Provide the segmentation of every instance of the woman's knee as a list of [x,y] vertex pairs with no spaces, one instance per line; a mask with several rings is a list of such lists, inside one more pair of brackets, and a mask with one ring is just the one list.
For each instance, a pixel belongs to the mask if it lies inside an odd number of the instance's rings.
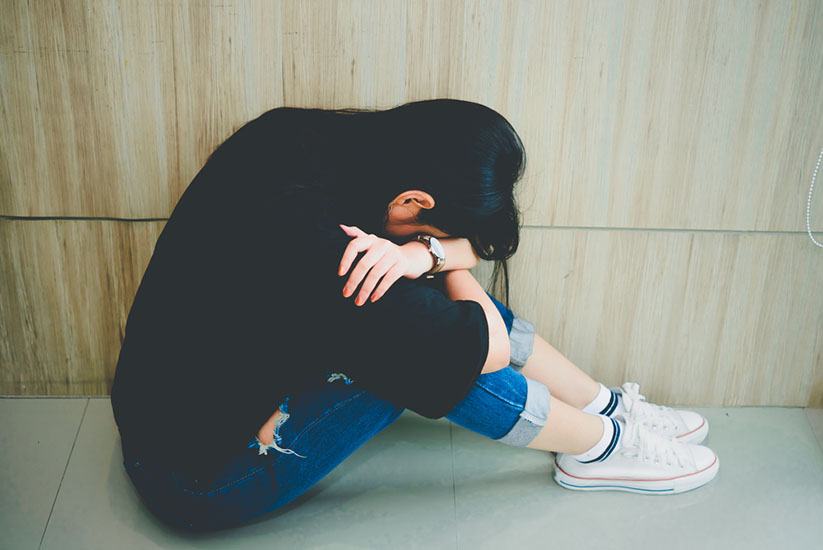
[[510,366],[501,370],[481,375],[465,399],[458,404],[446,417],[452,421],[472,431],[509,445],[524,447],[533,440],[545,424],[549,412],[550,396],[548,388],[542,383],[529,379]]
[[550,393],[548,387],[541,382],[524,377],[527,384],[527,394],[523,409],[508,432],[497,440],[502,443],[519,447],[525,447],[534,440],[545,425],[550,409]]
[[503,304],[491,295],[487,293],[490,298],[497,308],[501,315],[506,325],[510,340],[510,365],[515,371],[520,371],[526,363],[533,351],[533,345],[535,337],[535,328],[533,324],[521,317]]

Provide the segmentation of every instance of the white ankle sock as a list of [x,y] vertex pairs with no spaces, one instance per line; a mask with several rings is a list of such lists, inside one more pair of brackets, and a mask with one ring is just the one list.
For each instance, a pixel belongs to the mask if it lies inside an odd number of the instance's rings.
[[621,393],[610,389],[600,383],[600,390],[594,400],[584,407],[581,411],[591,414],[598,414],[608,416],[612,416],[626,411],[623,402]]
[[621,421],[604,415],[597,415],[602,419],[604,426],[604,430],[601,438],[590,450],[578,455],[571,456],[582,463],[590,463],[605,460],[619,446],[621,433],[625,427]]

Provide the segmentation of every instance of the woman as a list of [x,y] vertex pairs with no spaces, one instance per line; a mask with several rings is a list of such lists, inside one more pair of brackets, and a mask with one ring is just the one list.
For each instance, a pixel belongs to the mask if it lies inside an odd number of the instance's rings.
[[278,508],[299,496],[408,408],[428,418],[445,418],[504,444],[556,452],[554,480],[569,489],[675,493],[699,487],[714,478],[719,464],[712,450],[698,445],[708,433],[707,423],[699,414],[647,404],[634,383],[613,390],[589,378],[534,332],[533,326],[483,290],[468,270],[481,259],[495,261],[494,286],[502,276],[508,305],[507,261],[519,246],[519,215],[513,191],[525,168],[525,152],[517,133],[501,115],[477,103],[446,99],[414,102],[384,111],[277,108],[245,125],[217,149],[180,198],[158,241],[131,308],[112,389],[112,404],[122,441],[125,468],[148,507],[166,522],[195,531],[235,526]]

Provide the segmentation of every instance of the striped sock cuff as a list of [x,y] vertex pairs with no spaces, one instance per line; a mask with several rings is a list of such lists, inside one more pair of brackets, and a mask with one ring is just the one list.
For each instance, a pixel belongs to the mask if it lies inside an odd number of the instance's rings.
[[619,395],[613,390],[609,390],[610,396],[608,404],[597,414],[599,414],[607,416],[611,416],[617,408],[619,401]]
[[597,414],[610,416],[620,409],[620,393],[612,390],[601,383],[598,383],[600,388],[596,396],[581,411],[590,414]]
[[585,464],[602,461],[609,457],[618,445],[621,434],[621,427],[619,422],[613,418],[601,415],[604,423],[604,432],[601,440],[588,451],[579,455],[573,455],[574,458],[580,462]]

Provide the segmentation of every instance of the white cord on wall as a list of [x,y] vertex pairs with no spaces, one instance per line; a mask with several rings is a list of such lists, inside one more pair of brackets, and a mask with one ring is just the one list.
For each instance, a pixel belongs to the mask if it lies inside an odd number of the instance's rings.
[[823,158],[823,149],[821,149],[821,152],[818,158],[817,164],[813,174],[807,205],[806,220],[808,233],[812,241],[819,247],[823,248],[823,244],[816,241],[811,231],[810,218],[810,210],[811,200],[813,189],[814,184],[817,172],[821,162],[821,158]]

